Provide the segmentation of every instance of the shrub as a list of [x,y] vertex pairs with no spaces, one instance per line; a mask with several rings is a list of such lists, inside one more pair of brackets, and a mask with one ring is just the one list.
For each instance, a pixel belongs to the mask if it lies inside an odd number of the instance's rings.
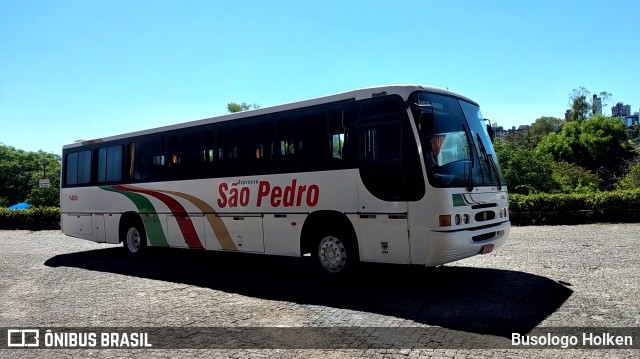
[[605,222],[609,223],[632,222],[640,222],[640,190],[601,192],[587,194],[583,193],[577,194],[537,194],[527,195],[509,194],[509,204],[512,223],[517,225],[538,224],[575,224]]
[[632,162],[628,165],[626,174],[618,183],[618,189],[640,189],[640,159],[638,158]]
[[16,210],[0,209],[0,229],[20,229],[33,230],[56,229],[60,229],[60,210],[56,207],[35,207],[24,210]]
[[26,202],[33,206],[40,207],[55,207],[60,205],[60,188],[53,186],[43,188],[39,188],[39,187],[32,189],[26,199]]
[[514,193],[525,194],[543,192],[556,192],[560,190],[560,185],[556,180],[552,172],[552,159],[548,156],[539,156],[534,151],[523,146],[519,146],[513,143],[507,142],[496,141],[495,148],[503,175],[511,192]]

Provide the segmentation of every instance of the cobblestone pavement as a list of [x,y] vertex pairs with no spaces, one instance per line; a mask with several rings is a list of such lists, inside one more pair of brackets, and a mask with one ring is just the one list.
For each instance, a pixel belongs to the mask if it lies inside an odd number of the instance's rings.
[[179,349],[94,350],[82,349],[0,350],[0,358],[133,357],[147,358],[220,357],[285,357],[337,358],[352,357],[517,358],[540,357],[565,358],[638,357],[639,350],[525,349],[472,349],[474,344],[465,342],[470,336],[488,342],[493,338],[509,338],[512,332],[527,333],[539,327],[640,327],[640,224],[538,227],[515,227],[507,244],[495,252],[432,269],[393,266],[365,265],[357,279],[336,283],[314,276],[306,260],[241,254],[203,253],[181,250],[161,250],[141,259],[132,259],[123,254],[122,248],[67,237],[56,231],[0,231],[0,328],[55,327],[301,327],[301,336],[308,327],[363,327],[378,328],[435,327],[460,338],[460,347],[448,349],[381,349],[356,343],[353,349]]

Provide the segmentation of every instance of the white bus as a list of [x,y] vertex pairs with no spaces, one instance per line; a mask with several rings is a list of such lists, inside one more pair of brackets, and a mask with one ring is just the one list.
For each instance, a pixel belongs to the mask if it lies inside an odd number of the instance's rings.
[[149,246],[260,253],[287,256],[312,256],[320,269],[332,275],[347,272],[361,261],[434,266],[491,251],[505,243],[510,230],[506,185],[502,179],[491,140],[492,131],[483,118],[477,103],[454,92],[433,87],[402,85],[362,89],[305,101],[254,110],[63,146],[61,193],[62,230],[66,235],[103,243],[122,243],[126,251],[135,256]]

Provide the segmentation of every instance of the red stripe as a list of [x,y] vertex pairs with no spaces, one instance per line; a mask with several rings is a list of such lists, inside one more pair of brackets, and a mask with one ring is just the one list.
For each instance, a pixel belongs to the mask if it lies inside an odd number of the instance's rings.
[[186,209],[177,201],[171,197],[162,193],[148,190],[133,188],[117,185],[112,188],[124,191],[136,192],[146,194],[155,197],[164,203],[174,215],[179,227],[188,246],[193,249],[204,249],[200,241],[194,226],[193,223],[185,218],[186,214]]

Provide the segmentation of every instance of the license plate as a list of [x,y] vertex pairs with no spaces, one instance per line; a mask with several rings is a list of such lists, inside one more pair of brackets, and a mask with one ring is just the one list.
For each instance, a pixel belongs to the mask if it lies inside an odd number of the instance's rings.
[[486,254],[492,252],[494,248],[494,244],[487,244],[483,246],[482,245],[480,252],[480,254]]

